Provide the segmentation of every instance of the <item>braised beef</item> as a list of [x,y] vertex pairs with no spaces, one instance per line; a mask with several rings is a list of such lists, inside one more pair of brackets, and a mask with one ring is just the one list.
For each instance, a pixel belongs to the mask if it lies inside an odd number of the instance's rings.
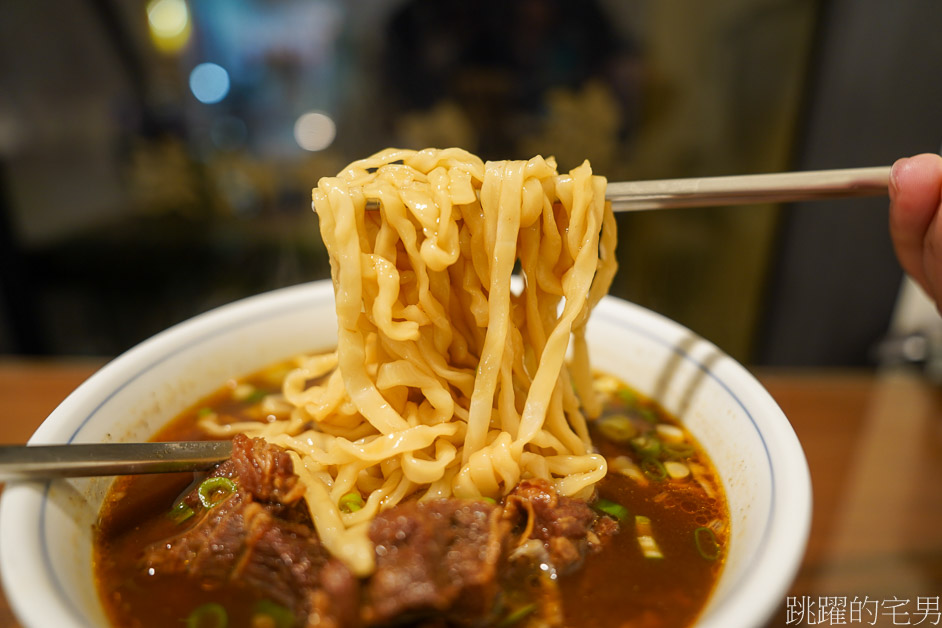
[[[276,504],[291,505],[303,497],[304,489],[293,469],[291,458],[283,448],[270,444],[260,438],[250,438],[240,434],[232,438],[233,449],[232,456],[216,468],[210,476],[229,477],[238,477],[240,489],[250,494],[256,500]],[[196,499],[194,494],[189,501]]]
[[585,552],[599,547],[603,540],[618,530],[611,528],[612,519],[601,522],[599,517],[584,501],[559,495],[548,481],[538,479],[522,480],[505,500],[505,518],[516,526],[520,535],[517,546],[532,538],[542,541],[548,553],[549,560],[558,572],[564,573],[580,566]]
[[488,617],[492,611],[498,590],[497,571],[509,526],[503,523],[500,508],[488,502],[452,499],[431,501],[426,503],[406,502],[377,515],[370,527],[370,537],[375,545],[376,570],[366,584],[363,619],[370,624],[416,619],[435,613],[453,624],[471,624]]
[[[358,595],[358,582],[343,564],[328,554],[311,526],[280,516],[286,506],[299,498],[297,481],[290,459],[284,451],[261,440],[238,437],[234,440],[233,458],[219,466],[213,475],[232,478],[236,485],[236,491],[211,508],[199,508],[180,535],[146,548],[142,567],[162,575],[187,574],[208,591],[230,582],[239,582],[263,593],[265,597],[292,610],[296,617],[303,618],[313,611],[317,612],[326,626],[354,626]],[[190,503],[199,502],[195,490],[184,500]]]
[[323,628],[341,628],[357,626],[359,622],[360,584],[342,561],[331,558],[322,568],[319,575],[320,586],[311,592],[310,612],[307,619],[307,625]]

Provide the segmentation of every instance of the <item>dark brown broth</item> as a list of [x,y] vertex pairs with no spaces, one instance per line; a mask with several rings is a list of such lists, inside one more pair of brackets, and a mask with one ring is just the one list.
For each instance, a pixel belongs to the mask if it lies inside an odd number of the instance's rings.
[[[600,497],[624,505],[629,511],[629,520],[637,514],[651,519],[654,535],[664,559],[645,558],[640,551],[632,525],[623,523],[623,529],[614,542],[603,551],[587,557],[584,568],[563,578],[561,588],[567,621],[572,626],[615,626],[645,628],[689,626],[695,620],[713,589],[723,565],[723,552],[714,560],[705,559],[698,551],[694,538],[695,530],[718,520],[723,522],[724,533],[716,536],[722,547],[727,536],[728,515],[725,500],[709,461],[698,447],[688,461],[698,462],[708,468],[716,496],[708,497],[692,477],[682,481],[648,479],[646,487],[610,469],[598,488]],[[636,462],[642,458],[634,450],[613,444],[593,430],[593,441],[600,452],[608,458],[627,454]],[[659,423],[680,424],[655,403],[635,394],[638,404],[657,417]],[[611,395],[602,416],[625,413],[627,405],[616,395]]]
[[[723,493],[707,459],[697,446],[690,455],[671,455],[661,450],[657,457],[697,463],[709,470],[699,480],[708,482],[716,495],[710,498],[692,476],[682,480],[648,478],[642,483],[616,472],[611,462],[616,456],[627,456],[638,463],[644,458],[629,444],[614,444],[593,428],[593,439],[600,452],[610,460],[610,473],[599,485],[599,496],[628,508],[628,517],[621,523],[621,530],[602,551],[588,556],[582,569],[560,577],[560,590],[568,626],[616,626],[645,628],[687,626],[695,620],[713,588],[722,567],[728,517]],[[99,593],[113,626],[142,627],[184,625],[189,612],[208,601],[220,604],[228,610],[229,628],[252,627],[253,608],[262,601],[259,595],[236,582],[209,592],[187,578],[148,573],[138,565],[143,547],[174,536],[180,528],[167,514],[179,495],[189,491],[198,477],[195,473],[158,476],[131,476],[118,479],[107,496],[96,536],[94,559]],[[254,403],[233,400],[233,382],[178,416],[155,436],[153,440],[180,440],[206,438],[195,423],[206,407],[233,420],[250,420],[245,411]],[[641,432],[653,430],[656,422],[678,425],[662,408],[619,384],[620,388],[609,395],[602,420],[612,415],[626,416]],[[694,541],[695,529],[719,521],[720,555],[712,561],[701,556]],[[636,514],[648,517],[663,558],[644,558],[633,526]],[[239,381],[253,386],[261,392],[278,392],[271,373],[285,371],[286,365],[279,365]],[[514,628],[524,628],[525,622],[518,622]],[[685,431],[686,442],[693,442]]]

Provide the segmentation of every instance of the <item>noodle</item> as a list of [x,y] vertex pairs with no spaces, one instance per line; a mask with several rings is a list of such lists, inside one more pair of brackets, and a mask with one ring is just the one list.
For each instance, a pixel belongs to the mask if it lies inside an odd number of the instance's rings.
[[[389,149],[349,165],[339,176],[321,179],[313,192],[313,204],[330,259],[338,322],[338,350],[308,357],[284,380],[283,395],[293,409],[285,420],[227,426],[208,420],[203,425],[218,434],[241,430],[287,448],[306,490],[306,500],[317,531],[326,548],[359,575],[371,573],[374,559],[366,528],[374,515],[415,493],[421,498],[503,496],[525,476],[549,479],[561,495],[587,497],[606,472],[606,461],[592,450],[585,417],[596,417],[601,407],[593,392],[584,329],[590,311],[608,289],[614,274],[615,224],[604,198],[606,180],[592,174],[588,162],[561,176],[553,160],[535,157],[527,161],[485,162],[460,149],[414,151]],[[364,497],[364,508],[346,513],[339,507],[340,498],[353,491]],[[518,263],[523,287],[519,294],[512,290],[512,275]],[[571,371],[564,363],[572,337]],[[367,200],[380,201],[378,210],[367,210]]]

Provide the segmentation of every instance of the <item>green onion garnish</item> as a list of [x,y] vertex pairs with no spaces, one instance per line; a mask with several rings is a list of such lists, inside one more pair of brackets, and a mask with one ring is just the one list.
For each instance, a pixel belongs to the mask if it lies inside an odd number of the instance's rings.
[[612,415],[598,420],[598,429],[605,438],[610,441],[616,443],[626,443],[637,435],[638,430],[628,417],[623,415]]
[[640,407],[639,411],[643,419],[651,423],[658,423],[658,416],[654,411],[649,408],[645,407]]
[[621,522],[628,517],[628,509],[622,505],[612,501],[604,499],[598,499],[593,505],[594,509],[602,513],[610,516]]
[[695,450],[693,446],[687,443],[664,443],[662,447],[663,452],[668,456],[672,458],[686,458],[692,456]]
[[635,516],[635,524],[637,539],[643,555],[647,558],[654,559],[658,559],[665,558],[653,536],[653,531],[651,521],[647,516]]
[[[259,602],[255,605],[254,610],[255,614],[266,616],[272,620],[274,628],[290,628],[295,625],[296,619],[292,611],[272,601],[266,599]],[[255,624],[253,617],[253,625]]]
[[219,504],[236,490],[236,485],[234,481],[225,477],[210,477],[203,481],[198,488],[198,496],[204,507],[211,508]]
[[338,507],[342,512],[349,513],[355,512],[363,508],[365,504],[360,494],[356,492],[352,492],[344,495],[339,499]]
[[194,515],[194,510],[188,505],[185,502],[181,501],[172,508],[168,514],[171,520],[178,524],[185,521]]
[[720,546],[712,529],[705,527],[700,527],[694,530],[694,538],[696,546],[698,552],[704,559],[712,561],[717,559],[720,554]]
[[186,619],[186,624],[187,628],[225,628],[228,624],[228,617],[223,605],[216,603],[206,603],[194,609]]
[[497,501],[494,498],[486,496],[481,496],[481,500],[491,504],[497,505]]
[[618,397],[628,406],[633,406],[637,405],[638,401],[637,395],[631,389],[625,388],[620,388],[617,392]]
[[655,433],[651,432],[631,439],[630,443],[637,453],[643,457],[655,457],[660,454],[662,447],[661,440],[657,437]]
[[498,628],[506,628],[512,626],[532,613],[537,609],[537,603],[533,603],[518,608],[512,611],[497,624]]
[[269,394],[264,390],[260,389],[256,389],[245,398],[244,403],[255,403],[259,402],[265,398]]
[[208,407],[203,407],[198,410],[197,415],[199,418],[203,418],[211,414],[214,412],[212,408],[207,406]]
[[651,479],[657,481],[661,481],[665,479],[668,474],[666,469],[663,464],[655,458],[644,458],[639,465],[644,474]]

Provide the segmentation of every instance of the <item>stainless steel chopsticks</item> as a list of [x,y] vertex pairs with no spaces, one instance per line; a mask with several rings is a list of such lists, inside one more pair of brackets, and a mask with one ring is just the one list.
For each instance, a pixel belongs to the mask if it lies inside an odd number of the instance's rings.
[[232,451],[232,442],[226,441],[167,442],[155,443],[108,443],[29,446],[25,445],[0,445],[0,482],[68,477],[117,475],[205,470],[229,457]]
[[[891,166],[764,174],[672,179],[608,183],[606,197],[616,212],[693,207],[703,207],[760,203],[775,203],[842,198],[887,195]],[[372,211],[381,208],[378,199],[368,199],[366,209]]]
[[775,203],[834,198],[874,196],[887,194],[891,166],[879,167],[765,174],[626,182],[609,182],[606,197],[610,200],[614,211],[624,211],[732,205],[756,203]]
[[[760,203],[776,203],[841,198],[887,195],[891,166],[764,174],[672,179],[608,183],[606,197],[616,212],[693,207],[703,207]],[[380,209],[379,200],[367,199],[366,209],[372,211]]]

